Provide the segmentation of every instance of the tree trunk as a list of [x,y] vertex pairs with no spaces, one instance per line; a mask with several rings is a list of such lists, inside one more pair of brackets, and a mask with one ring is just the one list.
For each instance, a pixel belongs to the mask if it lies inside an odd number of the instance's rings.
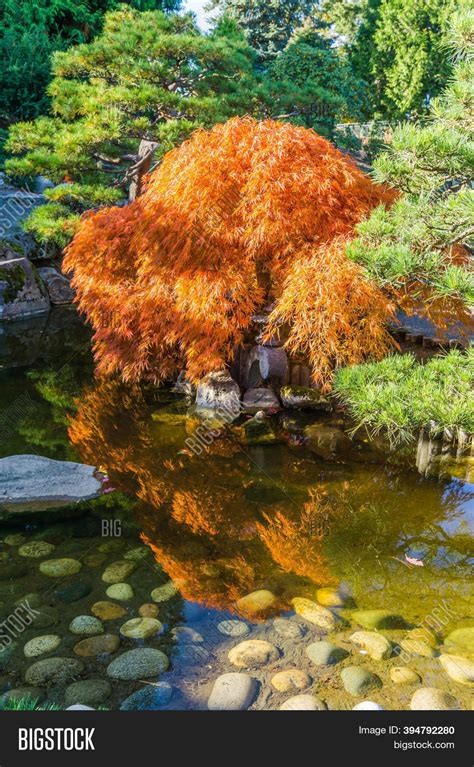
[[143,177],[149,172],[151,165],[154,152],[158,144],[158,142],[147,140],[141,140],[138,151],[138,160],[134,168],[131,181],[129,188],[129,201],[133,201],[142,193]]

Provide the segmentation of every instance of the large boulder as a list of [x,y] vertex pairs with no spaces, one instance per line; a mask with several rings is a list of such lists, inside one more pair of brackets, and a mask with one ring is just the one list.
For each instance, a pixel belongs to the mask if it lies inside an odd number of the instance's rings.
[[229,422],[236,419],[240,414],[241,409],[240,398],[240,388],[227,371],[219,371],[208,374],[199,384],[197,388],[196,401],[196,408],[210,409],[222,411],[222,415],[226,417]]
[[45,511],[72,506],[80,502],[99,497],[101,490],[101,483],[95,476],[95,467],[66,461],[58,461],[35,455],[18,455],[0,459],[0,518],[30,512]]
[[53,305],[60,305],[72,303],[74,296],[74,292],[71,287],[68,278],[53,267],[43,267],[38,269],[39,275],[46,287],[50,300]]
[[280,410],[281,408],[280,402],[277,396],[272,389],[264,388],[255,388],[247,391],[244,396],[243,401],[243,409],[244,413],[255,414],[262,411],[273,410]]
[[43,313],[49,311],[50,301],[41,279],[33,266],[27,258],[20,257],[0,261],[0,319],[10,320]]

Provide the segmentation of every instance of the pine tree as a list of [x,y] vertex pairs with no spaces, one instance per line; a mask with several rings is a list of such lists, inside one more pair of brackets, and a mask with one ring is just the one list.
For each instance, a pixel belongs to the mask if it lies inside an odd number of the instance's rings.
[[350,256],[365,266],[368,273],[382,285],[403,286],[417,282],[420,288],[420,302],[426,310],[431,306],[425,299],[438,297],[452,300],[464,321],[469,322],[469,305],[474,303],[474,275],[472,269],[472,255],[474,243],[474,9],[469,0],[465,0],[454,17],[445,42],[453,52],[453,79],[442,95],[433,101],[428,121],[416,124],[406,123],[394,132],[392,146],[375,161],[375,177],[377,181],[391,184],[404,193],[391,209],[377,208],[368,219],[358,226],[359,237],[348,247]]
[[70,238],[80,213],[89,208],[119,200],[127,190],[134,196],[140,192],[142,176],[150,169],[153,155],[158,158],[188,135],[198,125],[211,125],[246,109],[253,82],[252,51],[231,22],[223,21],[209,37],[200,33],[191,16],[166,15],[159,11],[143,13],[123,7],[118,11],[106,14],[103,33],[92,41],[55,54],[53,64],[54,78],[49,89],[52,100],[52,116],[38,118],[34,123],[20,123],[12,127],[7,147],[16,156],[7,162],[7,171],[20,177],[42,173],[56,182],[69,181],[48,192],[52,204],[36,209],[26,225],[42,241],[54,240],[63,247]]

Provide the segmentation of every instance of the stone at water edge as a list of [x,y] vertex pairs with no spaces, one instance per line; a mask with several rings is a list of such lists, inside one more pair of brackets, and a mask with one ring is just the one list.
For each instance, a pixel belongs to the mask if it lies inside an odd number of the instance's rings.
[[24,646],[23,651],[26,658],[33,658],[53,651],[58,647],[61,642],[61,638],[57,635],[43,635],[29,640]]
[[470,659],[460,656],[446,654],[442,654],[439,659],[440,663],[444,670],[451,679],[458,683],[466,686],[472,688],[474,687],[474,661]]
[[220,633],[226,636],[235,637],[239,637],[244,636],[250,633],[250,628],[244,621],[234,620],[231,619],[222,621],[217,624],[217,628]]
[[120,638],[111,634],[101,634],[99,635],[84,639],[77,643],[73,648],[73,652],[80,657],[93,657],[101,655],[110,654],[116,651],[120,645]]
[[372,689],[383,686],[380,679],[369,671],[359,666],[348,666],[342,670],[341,677],[345,690],[351,695],[356,697],[365,693]]
[[272,410],[281,410],[281,405],[279,399],[272,389],[264,388],[257,388],[253,389],[249,389],[244,395],[242,405],[243,412],[249,414],[255,414],[261,411]]
[[364,631],[358,631],[350,636],[350,641],[366,650],[369,656],[375,660],[384,660],[390,658],[392,651],[392,647],[391,642],[382,635],[376,632]]
[[44,285],[29,259],[25,257],[2,259],[0,263],[0,320],[12,320],[48,312],[50,307],[50,302]]
[[410,710],[459,710],[459,705],[457,700],[450,694],[439,689],[423,687],[417,690],[413,695],[410,704]]
[[55,547],[54,545],[44,541],[31,541],[20,546],[18,550],[19,555],[28,558],[39,558],[49,556],[54,551]]
[[296,613],[315,625],[327,631],[332,630],[336,624],[336,617],[330,610],[308,599],[298,597],[291,600]]
[[277,618],[273,620],[272,629],[281,637],[285,639],[300,639],[304,634],[304,629],[300,625],[293,621],[287,619]]
[[369,701],[363,701],[355,706],[354,706],[352,710],[371,710],[382,711],[385,709],[381,705],[375,702],[367,700]]
[[99,679],[88,679],[75,682],[69,685],[65,691],[65,702],[68,706],[76,704],[91,705],[98,705],[104,703],[110,696],[112,692],[112,688],[110,684],[107,680]]
[[103,601],[98,601],[91,606],[91,613],[98,618],[105,621],[118,619],[125,616],[127,611],[120,605],[111,602]]
[[279,394],[284,408],[297,409],[322,410],[325,411],[333,409],[331,403],[318,389],[308,387],[289,385],[281,387]]
[[124,653],[110,663],[107,669],[107,675],[111,678],[127,681],[151,678],[156,676],[167,670],[169,665],[169,660],[165,654],[159,650],[152,648],[137,648]]
[[95,467],[67,461],[59,461],[35,455],[18,455],[0,459],[0,517],[7,517],[13,514],[19,515],[23,512],[37,512],[65,508],[83,501],[94,499],[101,494],[101,483],[94,475]]
[[208,702],[208,710],[226,710],[231,711],[248,709],[255,699],[257,695],[259,686],[257,680],[248,674],[233,672],[221,675],[215,681]]
[[25,682],[30,685],[42,687],[56,687],[64,685],[78,677],[84,670],[84,664],[80,661],[76,659],[65,657],[55,657],[44,659],[36,662],[25,671]]
[[278,692],[285,693],[295,692],[307,689],[312,683],[312,678],[304,671],[297,669],[288,669],[279,672],[271,678],[271,684]]
[[52,305],[58,305],[71,304],[74,298],[74,292],[71,287],[68,278],[57,270],[51,267],[42,267],[37,270],[39,275],[46,287]]
[[76,574],[81,570],[82,566],[80,561],[70,558],[62,558],[60,559],[56,559],[46,560],[40,563],[39,569],[42,574],[52,578],[61,578]]
[[401,667],[393,667],[390,671],[390,678],[394,683],[399,684],[417,684],[421,682],[421,678],[419,674],[409,667]]
[[102,634],[104,633],[104,627],[102,623],[98,618],[88,615],[83,615],[81,616],[76,616],[71,622],[69,626],[69,631],[76,635],[92,636]]
[[108,565],[102,576],[102,581],[106,583],[113,584],[121,583],[135,571],[137,565],[133,562],[124,560],[119,560]]
[[109,598],[118,600],[119,601],[128,601],[132,599],[134,595],[133,589],[130,585],[126,583],[122,583],[118,582],[113,584],[106,589],[106,594]]
[[307,656],[316,666],[333,665],[343,660],[349,656],[348,651],[327,641],[321,640],[322,641],[314,642],[307,646],[306,651]]
[[353,612],[351,616],[355,622],[364,628],[370,630],[396,629],[407,628],[407,623],[402,617],[388,610],[377,609],[371,610],[358,610]]
[[275,595],[267,589],[259,589],[244,596],[237,601],[236,604],[238,611],[246,615],[250,616],[262,614],[273,608],[277,601]]
[[281,705],[279,710],[283,711],[302,710],[327,710],[327,707],[325,703],[311,694],[302,694],[290,698]]
[[154,618],[142,617],[138,617],[129,620],[120,627],[120,633],[127,638],[138,639],[145,639],[156,635],[163,632],[164,628],[162,623],[158,620]]
[[277,648],[269,642],[261,640],[245,640],[237,645],[229,651],[228,656],[229,661],[234,665],[240,668],[250,668],[259,667],[275,661],[279,658],[279,652]]
[[146,686],[135,692],[125,699],[120,706],[120,710],[157,710],[169,703],[172,697],[173,689],[170,684],[163,682],[158,682]]
[[222,409],[228,417],[228,423],[236,419],[240,414],[241,407],[240,400],[240,388],[227,371],[219,371],[208,374],[199,384],[197,388],[196,399],[196,408]]

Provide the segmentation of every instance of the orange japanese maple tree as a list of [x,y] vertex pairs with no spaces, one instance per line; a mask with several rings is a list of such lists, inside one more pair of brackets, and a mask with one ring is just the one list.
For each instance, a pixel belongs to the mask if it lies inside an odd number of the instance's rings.
[[385,355],[391,342],[385,326],[394,311],[391,301],[344,252],[344,245],[352,236],[355,225],[377,205],[393,201],[394,192],[374,183],[329,142],[310,130],[274,120],[256,121],[247,117],[232,119],[207,131],[201,130],[165,156],[160,166],[148,178],[144,192],[133,204],[86,213],[64,259],[64,270],[73,271],[79,306],[94,326],[95,355],[101,373],[119,372],[124,380],[163,381],[183,369],[192,381],[229,363],[256,313],[270,311],[268,333],[283,324],[289,328],[288,350],[306,355],[310,361],[315,381],[328,388],[334,367]]

